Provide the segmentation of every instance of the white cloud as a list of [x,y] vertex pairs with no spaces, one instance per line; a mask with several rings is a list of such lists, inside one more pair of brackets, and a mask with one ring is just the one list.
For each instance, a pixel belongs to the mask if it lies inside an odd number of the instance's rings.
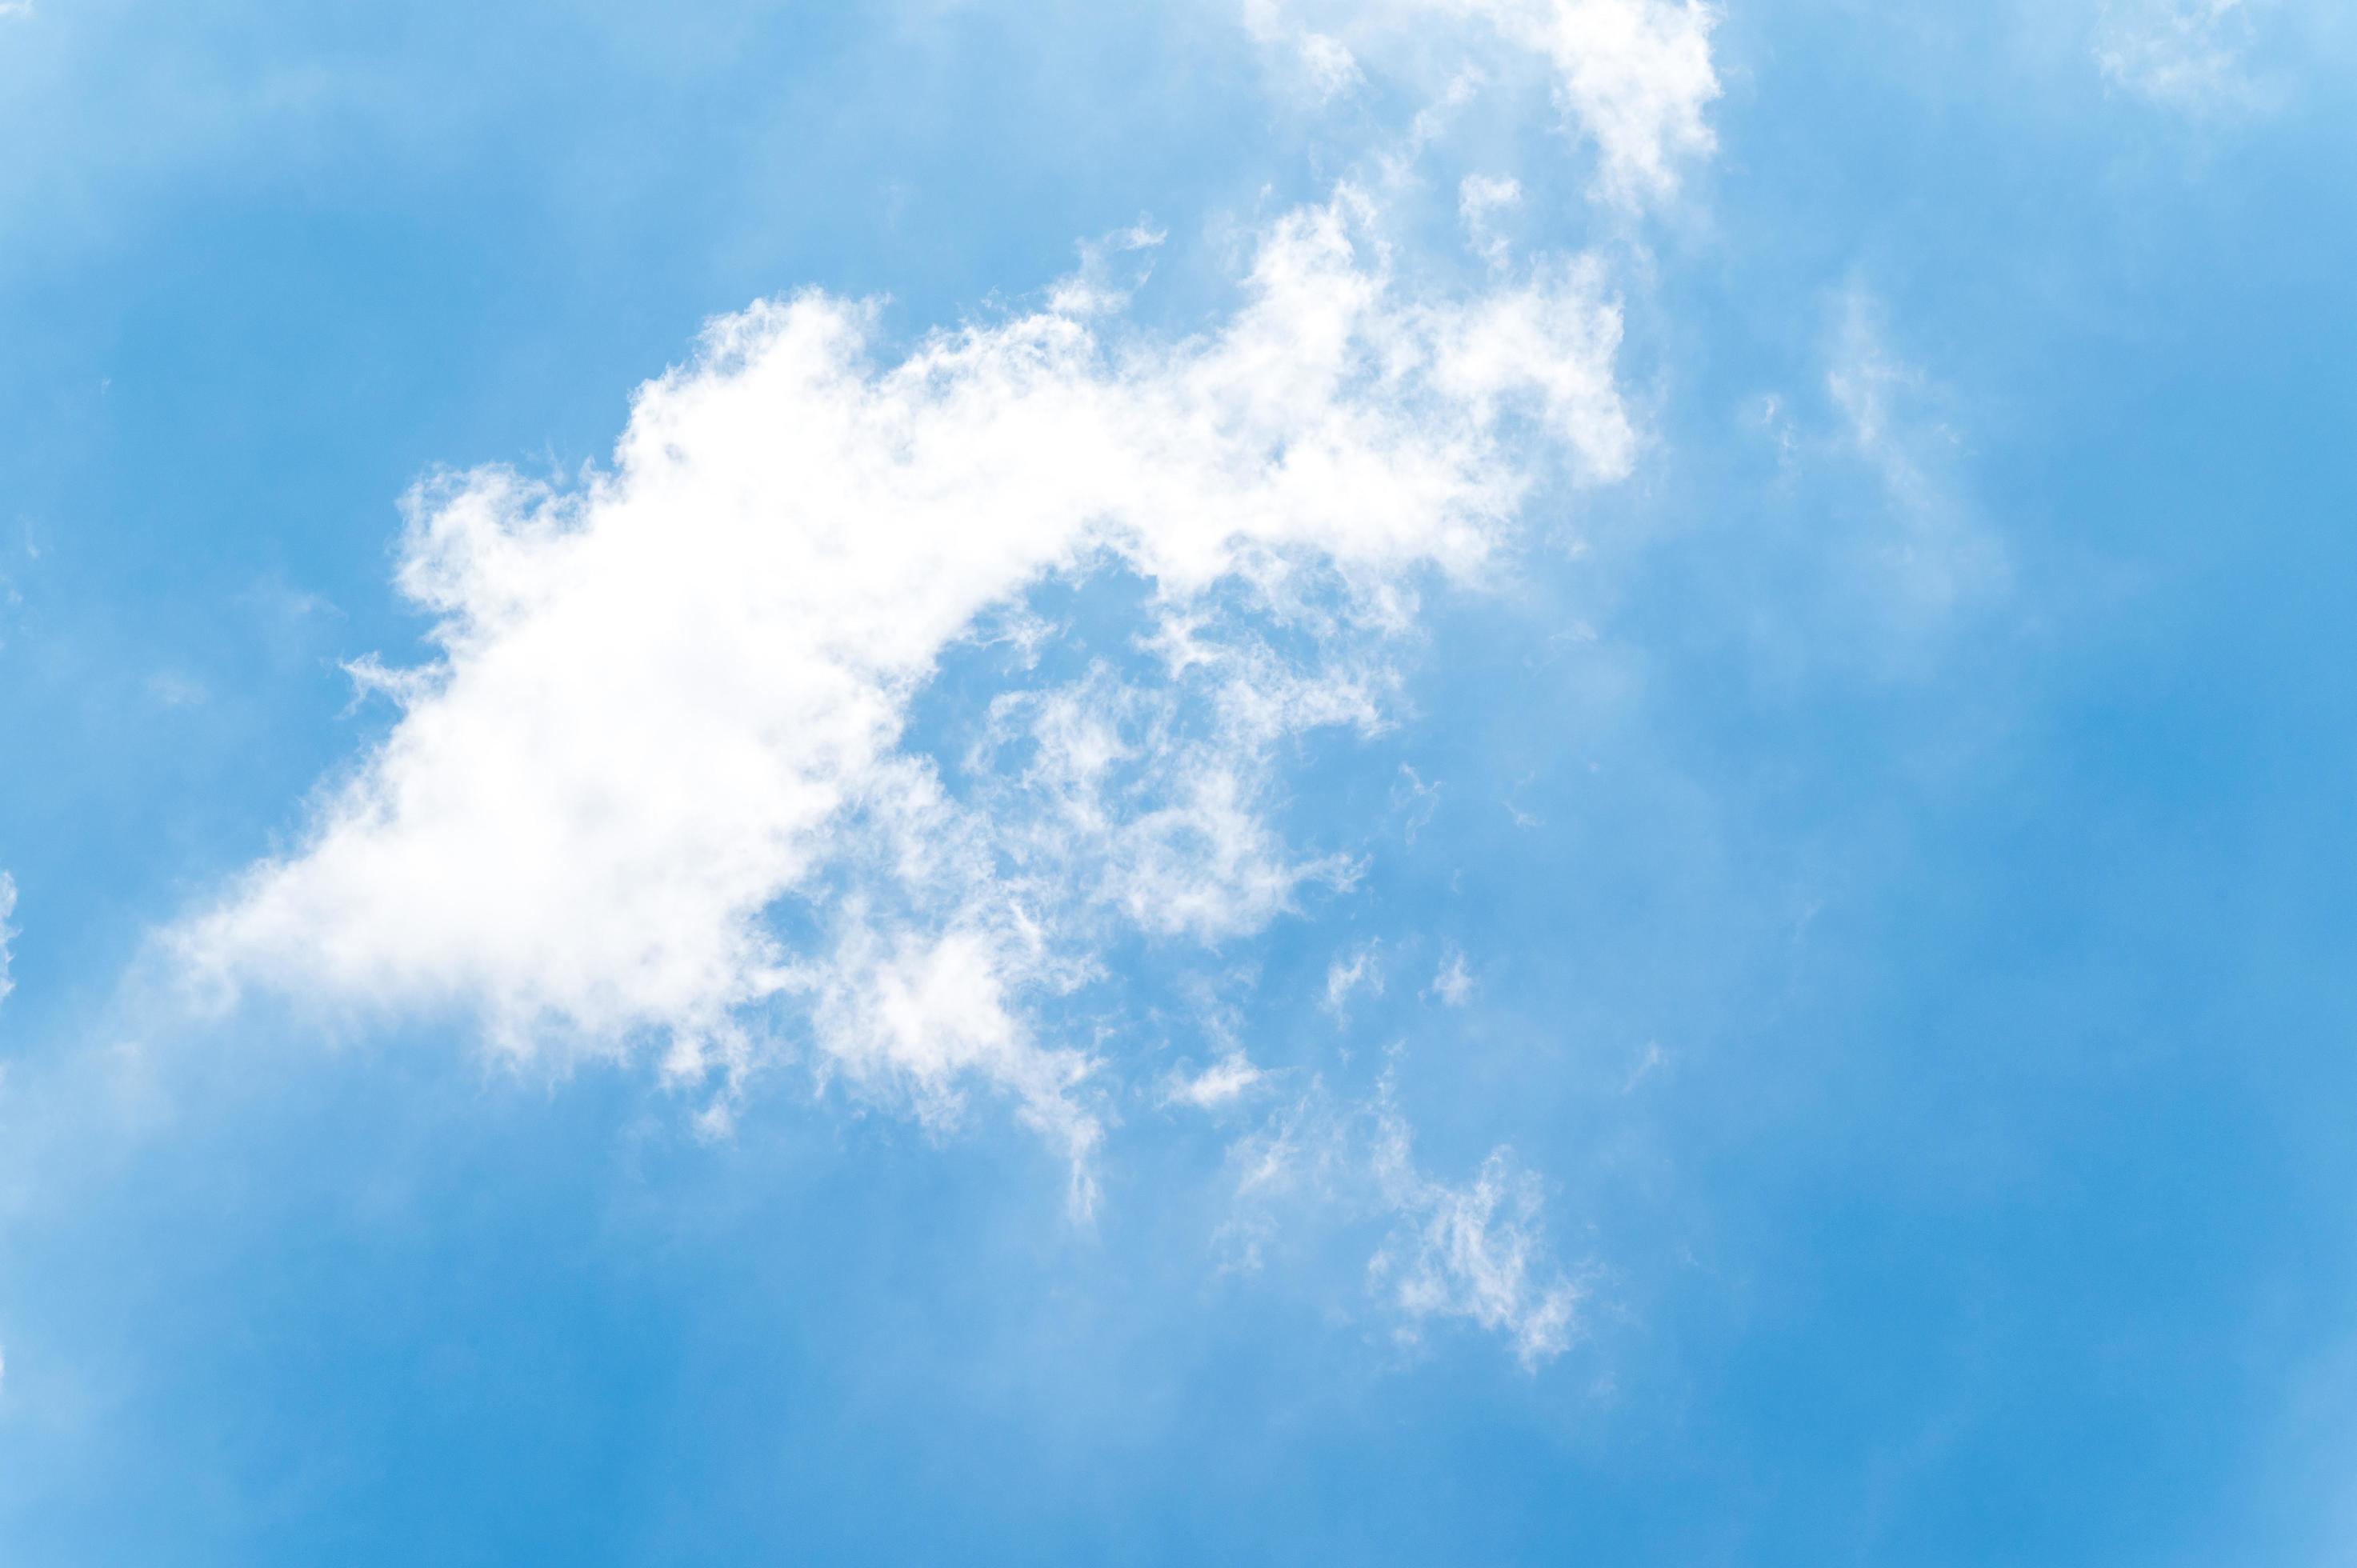
[[1464,1006],[1470,997],[1473,983],[1462,951],[1451,950],[1436,975],[1430,992],[1448,1006],[1459,1007]]
[[1844,424],[1844,445],[1875,474],[1886,499],[1891,527],[1872,547],[1885,569],[1883,580],[1918,607],[1940,608],[1992,581],[2003,569],[1995,544],[1965,503],[1953,476],[1963,444],[1959,432],[1936,411],[1937,390],[1924,371],[1898,354],[1889,342],[1878,301],[1854,286],[1843,295],[1826,370],[1826,392]]
[[1355,58],[1347,46],[1329,35],[1308,32],[1298,40],[1303,64],[1322,97],[1337,97],[1359,84],[1364,79]]
[[1384,979],[1377,946],[1367,942],[1353,949],[1346,958],[1338,958],[1329,964],[1325,982],[1325,1005],[1339,1017],[1346,1013],[1351,997],[1361,991],[1378,998],[1383,993]]
[[210,700],[210,692],[200,681],[176,671],[165,670],[154,672],[146,679],[145,687],[151,699],[160,706],[174,708],[201,705]]
[[1391,794],[1391,805],[1401,819],[1401,832],[1405,843],[1413,845],[1420,832],[1429,825],[1438,811],[1444,786],[1437,780],[1427,785],[1411,766],[1402,764],[1399,771],[1403,783],[1394,787]]
[[[1628,204],[1660,199],[1675,192],[1685,166],[1708,155],[1717,145],[1706,113],[1722,91],[1709,46],[1717,12],[1695,0],[1394,0],[1348,6],[1324,0],[1253,0],[1246,16],[1256,37],[1306,49],[1303,38],[1338,39],[1357,65],[1374,54],[1402,60],[1404,70],[1429,69],[1435,56],[1480,48],[1484,38],[1547,62],[1558,104],[1569,124],[1597,151],[1598,193]],[[1435,26],[1443,19],[1479,25],[1474,36],[1455,39]]]
[[[410,497],[397,581],[436,620],[436,659],[415,671],[357,670],[402,710],[392,733],[318,808],[293,850],[263,862],[168,937],[185,972],[228,998],[254,984],[328,1005],[473,1014],[504,1051],[556,1062],[659,1039],[678,1078],[738,1083],[794,1034],[838,1082],[946,1120],[967,1085],[992,1087],[1082,1162],[1099,1133],[1086,1091],[1101,1063],[1037,1037],[1032,1005],[1089,983],[1104,927],[1205,942],[1258,929],[1309,883],[1347,881],[1348,863],[1293,856],[1265,816],[1278,743],[1307,726],[1380,724],[1383,637],[1409,621],[1418,574],[1474,571],[1495,552],[1535,473],[1558,465],[1599,480],[1627,472],[1636,442],[1612,380],[1620,319],[1593,265],[1556,263],[1466,297],[1407,297],[1367,237],[1367,204],[1348,188],[1267,230],[1231,320],[1178,342],[1122,329],[1101,289],[1056,308],[930,337],[895,363],[877,360],[871,306],[811,292],[714,322],[693,362],[640,389],[611,467],[561,489],[494,467],[438,476]],[[963,768],[904,746],[910,708],[948,655],[1046,580],[1114,572],[1146,585],[1148,667],[1003,693]]]
[[17,932],[8,922],[14,912],[17,897],[17,891],[12,875],[0,871],[0,1001],[4,1001],[13,992],[14,984],[10,971],[11,961],[10,943]]
[[1562,1353],[1575,1330],[1583,1290],[1547,1261],[1542,1221],[1543,1201],[1536,1176],[1517,1170],[1507,1149],[1493,1151],[1471,1184],[1459,1187],[1434,1180],[1416,1170],[1408,1130],[1396,1115],[1386,1111],[1373,1165],[1390,1205],[1400,1216],[1398,1228],[1370,1264],[1370,1280],[1391,1298],[1405,1319],[1404,1335],[1412,1338],[1428,1318],[1464,1318],[1510,1337],[1523,1365],[1530,1369]]
[[1644,1047],[1636,1064],[1624,1080],[1622,1090],[1624,1094],[1631,1092],[1651,1075],[1667,1067],[1670,1059],[1658,1042],[1649,1041]]
[[[1076,318],[1121,311],[1150,274],[1150,266],[1145,260],[1166,241],[1166,233],[1143,221],[1081,247],[1082,263],[1078,271],[1054,285],[1049,294],[1049,310],[1055,314]],[[1128,276],[1115,279],[1113,270],[1123,258],[1130,258]]]
[[1234,1102],[1264,1083],[1268,1076],[1238,1052],[1224,1055],[1198,1073],[1175,1076],[1164,1095],[1164,1104],[1185,1104],[1200,1110],[1211,1110]]
[[1512,42],[1546,56],[1559,72],[1559,97],[1566,112],[1599,149],[1603,188],[1624,199],[1665,195],[1676,188],[1683,162],[1707,155],[1716,145],[1704,112],[1721,93],[1708,44],[1716,15],[1703,5],[1656,0],[1444,0],[1451,8],[1486,17]]
[[1144,931],[1213,941],[1257,929],[1286,907],[1303,883],[1347,886],[1358,868],[1344,857],[1295,860],[1259,811],[1267,752],[1282,736],[1346,723],[1371,729],[1378,721],[1369,676],[1333,667],[1305,677],[1262,650],[1211,642],[1183,616],[1165,625],[1157,644],[1163,660],[1153,685],[1116,679],[1101,666],[1068,685],[1004,694],[993,703],[986,741],[966,759],[1002,835],[1001,852],[1027,873],[1119,913]]
[[1494,215],[1519,205],[1523,198],[1522,187],[1512,177],[1467,176],[1459,185],[1459,212],[1472,247],[1496,268],[1506,265],[1511,249],[1507,240],[1494,227]]
[[2172,108],[2199,113],[2255,108],[2263,93],[2252,72],[2249,56],[2255,44],[2255,16],[2265,0],[2118,0],[2104,6],[2093,49],[2104,79],[2112,87]]
[[1285,19],[1283,0],[1245,0],[1243,14],[1246,27],[1257,42],[1284,48],[1314,98],[1322,102],[1346,93],[1361,83],[1364,77],[1354,55],[1346,43],[1330,34],[1293,27]]
[[910,1095],[919,1115],[936,1123],[953,1120],[960,1108],[957,1084],[971,1075],[1012,1090],[1025,1118],[1052,1138],[1071,1157],[1075,1207],[1084,1210],[1093,1202],[1086,1164],[1100,1133],[1096,1123],[1071,1097],[1091,1066],[1079,1053],[1036,1045],[1012,1008],[1012,986],[1034,976],[1034,967],[1008,950],[1004,932],[967,923],[938,934],[902,930],[887,939],[859,921],[826,961],[811,972],[816,996],[813,1025],[828,1065],[873,1088],[882,1082]]
[[1233,1270],[1256,1270],[1287,1215],[1297,1224],[1303,1209],[1377,1220],[1386,1234],[1366,1264],[1367,1286],[1395,1323],[1398,1338],[1412,1343],[1436,1320],[1459,1319],[1508,1337],[1527,1370],[1566,1350],[1577,1329],[1583,1288],[1554,1262],[1544,1231],[1543,1197],[1536,1176],[1518,1168],[1511,1148],[1493,1149],[1471,1182],[1457,1187],[1428,1175],[1415,1161],[1413,1136],[1385,1079],[1369,1102],[1339,1108],[1319,1085],[1229,1150],[1235,1208],[1222,1234]]

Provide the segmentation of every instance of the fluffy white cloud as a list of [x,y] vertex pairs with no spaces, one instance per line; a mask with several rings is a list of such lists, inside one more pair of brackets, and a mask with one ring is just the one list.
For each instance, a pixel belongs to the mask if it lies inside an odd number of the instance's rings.
[[1184,1104],[1205,1112],[1233,1103],[1263,1084],[1268,1076],[1252,1064],[1241,1052],[1229,1052],[1198,1072],[1175,1076],[1165,1091],[1165,1105]]
[[[1369,237],[1365,202],[1348,188],[1270,227],[1226,324],[1177,342],[1123,330],[1105,288],[1062,290],[1049,309],[929,338],[894,363],[877,360],[871,306],[812,292],[714,322],[694,360],[641,389],[610,467],[559,489],[494,467],[437,477],[410,497],[398,584],[436,618],[436,659],[418,670],[359,669],[401,709],[390,735],[325,799],[293,850],[261,864],[169,938],[185,970],[229,996],[253,983],[332,1004],[473,1014],[513,1054],[615,1052],[657,1039],[680,1077],[740,1079],[788,1036],[844,1083],[948,1118],[967,1084],[994,1086],[1083,1162],[1098,1130],[1082,1091],[1098,1063],[1036,1036],[1030,1005],[1090,981],[1093,934],[1111,922],[1167,939],[1219,940],[1265,924],[1308,882],[1347,880],[1348,864],[1294,858],[1265,820],[1274,747],[1306,726],[1380,724],[1383,636],[1407,621],[1418,573],[1472,571],[1493,553],[1535,473],[1558,467],[1606,480],[1628,470],[1636,443],[1612,380],[1620,318],[1593,267],[1559,263],[1461,298],[1406,296]],[[1146,665],[999,694],[973,756],[955,765],[905,745],[911,706],[954,650],[1044,582],[1110,573],[1145,584]]]
[[1623,198],[1663,195],[1675,188],[1684,161],[1707,154],[1716,144],[1704,114],[1721,91],[1708,44],[1715,14],[1694,0],[1443,0],[1443,4],[1487,19],[1511,42],[1545,56],[1559,73],[1559,97],[1566,112],[1599,150],[1605,188]]

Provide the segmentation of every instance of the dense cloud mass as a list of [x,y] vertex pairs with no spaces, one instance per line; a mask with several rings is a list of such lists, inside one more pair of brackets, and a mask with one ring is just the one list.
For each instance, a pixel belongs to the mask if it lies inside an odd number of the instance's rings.
[[[1493,550],[1540,464],[1609,479],[1628,469],[1635,441],[1612,379],[1620,320],[1593,267],[1566,263],[1465,298],[1405,297],[1366,238],[1364,203],[1348,189],[1270,228],[1226,326],[1176,343],[1121,332],[1072,306],[931,338],[894,365],[874,361],[869,307],[813,293],[716,322],[694,362],[642,389],[610,470],[560,490],[493,468],[438,478],[414,496],[399,582],[436,619],[441,659],[423,670],[368,673],[403,705],[398,725],[287,856],[264,865],[176,939],[194,972],[344,1002],[477,1010],[507,1050],[603,1049],[656,1033],[683,1074],[748,1061],[747,1008],[800,997],[834,1069],[940,1106],[968,1075],[1000,1085],[1080,1151],[1094,1128],[1067,1092],[1089,1064],[1025,1028],[1020,996],[1067,983],[1086,957],[1063,940],[1078,922],[1114,917],[1157,936],[1217,938],[1265,924],[1302,880],[1348,869],[1292,860],[1256,810],[1268,746],[1309,725],[1375,723],[1378,672],[1350,652],[1405,617],[1414,574],[1473,569]],[[1006,693],[989,717],[1003,749],[963,798],[899,743],[910,703],[950,647],[1044,578],[1116,568],[1150,584],[1151,683],[1103,671],[1062,689]],[[764,917],[783,899],[823,892],[829,951],[790,950]],[[1235,604],[1318,632],[1308,660],[1227,633]]]
[[[1383,728],[1396,644],[1426,580],[1470,577],[1497,557],[1534,484],[1621,478],[1639,446],[1615,378],[1622,322],[1605,267],[1591,256],[1517,261],[1489,223],[1520,187],[1497,176],[1466,179],[1462,214],[1484,283],[1452,289],[1403,280],[1466,270],[1398,267],[1373,188],[1351,183],[1265,225],[1223,323],[1176,338],[1129,326],[1107,261],[1161,242],[1142,228],[1092,247],[1041,309],[931,335],[899,357],[879,353],[875,306],[812,291],[714,321],[692,361],[640,389],[609,467],[563,485],[492,467],[433,478],[409,498],[398,585],[433,618],[434,660],[411,670],[363,660],[353,672],[399,708],[389,736],[317,808],[299,839],[169,933],[178,969],[220,1001],[261,987],[318,1007],[475,1018],[500,1052],[553,1064],[654,1047],[673,1081],[707,1089],[707,1123],[726,1127],[752,1073],[788,1056],[859,1095],[945,1124],[976,1087],[1002,1095],[1070,1159],[1076,1207],[1090,1206],[1106,1086],[1137,1079],[1117,1046],[1062,1037],[1040,1021],[1050,1004],[1100,981],[1108,941],[1216,944],[1258,932],[1313,886],[1348,886],[1361,868],[1345,854],[1298,853],[1271,821],[1285,743],[1320,727]],[[1710,148],[1708,13],[1645,0],[1456,1],[1415,8],[1478,50],[1523,50],[1544,64],[1612,201],[1667,195],[1682,161]],[[1536,1194],[1503,1213],[1494,1167],[1460,1193],[1413,1169],[1404,1124],[1353,1157],[1402,1231],[1384,1265],[1403,1314],[1465,1316],[1513,1334],[1526,1361],[1562,1348],[1572,1298],[1529,1266]],[[948,756],[912,733],[912,715],[962,650],[1057,641],[1030,602],[1045,585],[1115,581],[1137,595],[1126,658],[1049,672],[1018,657],[984,691],[958,688],[971,745]],[[1403,19],[1378,6],[1345,41],[1265,4],[1248,15],[1261,38],[1299,44],[1326,93],[1361,81],[1352,49]],[[1160,1089],[1162,1103],[1210,1112],[1268,1086],[1240,1047]]]

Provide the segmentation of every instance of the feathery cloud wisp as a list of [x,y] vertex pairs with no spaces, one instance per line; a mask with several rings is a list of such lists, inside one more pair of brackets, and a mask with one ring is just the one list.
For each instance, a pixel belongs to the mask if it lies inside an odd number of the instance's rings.
[[2261,95],[2248,66],[2256,5],[2250,0],[2127,0],[2105,5],[2094,41],[2094,59],[2106,83],[2157,103],[2196,113],[2250,108]]
[[1430,1174],[1415,1157],[1414,1135],[1386,1074],[1367,1101],[1338,1102],[1317,1082],[1254,1134],[1240,1140],[1230,1150],[1233,1210],[1222,1234],[1236,1271],[1256,1271],[1286,1210],[1302,1208],[1383,1225],[1384,1238],[1366,1265],[1365,1285],[1404,1344],[1415,1344],[1433,1324],[1461,1320],[1508,1337],[1526,1371],[1566,1352],[1577,1332],[1585,1287],[1555,1263],[1546,1239],[1542,1186],[1504,1144],[1492,1150],[1471,1180],[1458,1186]]
[[12,875],[0,871],[0,1001],[5,1001],[14,989],[14,982],[10,972],[11,961],[10,943],[17,933],[8,923],[14,912],[18,894]]
[[[1598,193],[1621,205],[1641,205],[1674,194],[1686,167],[1717,145],[1706,112],[1722,92],[1709,44],[1717,13],[1695,0],[1380,0],[1379,4],[1344,6],[1325,0],[1254,0],[1246,15],[1256,36],[1267,42],[1287,41],[1305,59],[1314,55],[1349,63],[1351,81],[1369,59],[1408,59],[1428,67],[1435,58],[1462,52],[1473,67],[1498,48],[1543,59],[1552,74],[1555,97],[1569,128],[1596,151]],[[1312,71],[1320,98],[1333,95],[1333,74]],[[1463,33],[1452,37],[1441,23],[1464,24]]]

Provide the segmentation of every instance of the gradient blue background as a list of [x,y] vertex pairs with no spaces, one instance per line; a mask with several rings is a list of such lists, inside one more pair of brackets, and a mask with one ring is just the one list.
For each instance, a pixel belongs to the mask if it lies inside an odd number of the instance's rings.
[[[1270,101],[1252,44],[1220,6],[876,7],[48,3],[0,30],[0,854],[20,886],[15,993],[0,1008],[0,1560],[10,1563],[1352,1563],[2318,1564],[2357,1558],[2357,42],[2325,5],[2277,12],[2278,102],[2210,122],[2107,92],[2072,23],[2025,7],[1730,4],[1717,36],[1720,154],[1657,235],[1629,348],[1659,439],[1628,487],[1563,502],[1587,553],[1539,548],[1502,596],[1437,600],[1399,732],[1306,746],[1286,825],[1302,843],[1368,849],[1370,875],[1258,944],[1253,1056],[1365,1084],[1394,1041],[1427,1157],[1460,1173],[1501,1140],[1546,1177],[1558,1248],[1598,1265],[1591,1339],[1533,1376],[1488,1336],[1437,1333],[1414,1356],[1343,1317],[1370,1236],[1297,1235],[1255,1276],[1219,1270],[1218,1135],[1140,1106],[1121,1133],[1094,1229],[1071,1223],[1050,1155],[988,1116],[946,1139],[780,1087],[714,1145],[636,1069],[518,1079],[430,1023],[325,1042],[258,1012],[180,1040],[132,1039],[120,988],[147,933],[296,826],[304,793],[380,730],[336,660],[415,652],[419,627],[387,586],[397,496],[436,463],[573,467],[606,450],[634,384],[680,357],[704,317],[803,284],[890,296],[890,328],[912,334],[1067,271],[1074,241],[1154,214],[1173,238],[1146,311],[1184,324],[1222,297],[1213,219],[1322,188],[1325,131]],[[1922,379],[1910,417],[1955,435],[1933,477],[2007,564],[2003,581],[1936,612],[1894,599],[1857,550],[1892,502],[1825,393],[1827,348],[1860,296]],[[1330,959],[1379,940],[1394,983],[1340,1024],[1318,1004]],[[1478,982],[1462,1014],[1417,994],[1451,943]],[[1540,224],[1577,242],[1587,220],[1534,184]],[[1183,964],[1137,952],[1137,994],[1170,995]],[[1444,789],[1411,835],[1401,764]],[[1788,460],[1757,413],[1771,394],[1799,436]]]

